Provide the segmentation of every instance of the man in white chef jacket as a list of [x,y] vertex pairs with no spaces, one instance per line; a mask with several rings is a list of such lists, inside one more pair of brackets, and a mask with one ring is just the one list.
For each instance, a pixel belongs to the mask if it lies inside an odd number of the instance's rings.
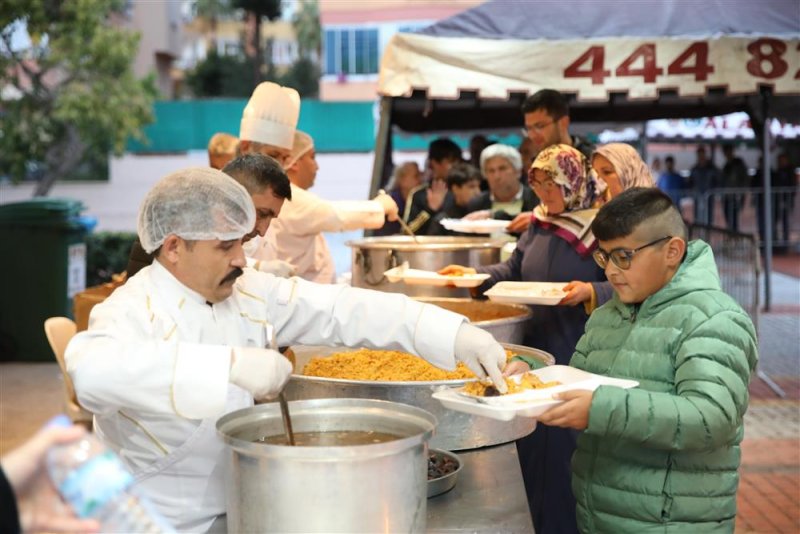
[[467,323],[463,316],[398,295],[336,285],[313,284],[298,278],[280,278],[246,267],[241,238],[252,230],[256,221],[253,203],[244,187],[223,173],[209,168],[181,170],[162,179],[147,195],[139,212],[138,233],[144,250],[155,253],[156,259],[91,311],[89,329],[74,336],[66,351],[66,362],[80,403],[94,413],[96,434],[121,456],[146,494],[178,530],[205,532],[217,516],[225,513],[224,471],[226,466],[223,443],[215,431],[215,421],[223,414],[275,396],[290,378],[291,366],[283,356],[269,349],[265,324],[275,325],[278,344],[321,344],[394,349],[416,353],[438,366],[451,369],[459,359],[482,377],[484,368],[503,392],[506,386],[500,374],[506,354],[490,334]]
[[283,260],[291,264],[299,276],[307,280],[322,283],[334,283],[336,275],[335,265],[323,232],[336,232],[368,228],[381,228],[386,220],[397,220],[399,210],[393,198],[382,192],[372,200],[356,201],[327,201],[308,191],[313,185],[318,169],[313,140],[307,133],[296,130],[290,158],[285,167],[291,184],[292,200],[284,205],[280,218],[275,220],[264,238],[255,241],[247,248],[248,256],[268,261]]

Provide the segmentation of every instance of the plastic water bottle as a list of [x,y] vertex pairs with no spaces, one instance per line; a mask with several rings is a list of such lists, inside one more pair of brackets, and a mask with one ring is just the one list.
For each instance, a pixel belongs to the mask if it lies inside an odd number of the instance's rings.
[[[133,486],[134,478],[115,453],[104,445],[94,435],[88,434],[81,439],[70,443],[53,446],[47,453],[47,466],[50,478],[65,501],[70,505],[77,516],[83,518],[94,518],[100,522],[102,532],[146,533],[150,534],[175,532],[153,506]],[[70,420],[65,416],[58,416],[49,425],[72,426]]]

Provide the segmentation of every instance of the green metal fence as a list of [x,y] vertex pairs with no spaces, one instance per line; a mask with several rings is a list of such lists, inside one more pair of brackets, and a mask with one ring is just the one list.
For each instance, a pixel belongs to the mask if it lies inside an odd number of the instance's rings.
[[[149,142],[145,144],[134,141],[129,142],[127,149],[131,152],[180,152],[206,149],[208,140],[214,133],[225,132],[238,135],[241,116],[247,101],[243,99],[217,99],[213,100],[175,101],[156,102],[154,108],[155,122],[144,129]],[[367,152],[373,149],[375,137],[371,102],[324,102],[313,100],[303,100],[298,127],[314,138],[317,152]]]
[[[154,108],[155,122],[144,129],[149,142],[145,144],[131,140],[126,148],[134,153],[167,153],[206,149],[208,140],[215,133],[224,131],[238,136],[241,115],[247,101],[243,99],[213,99],[213,100],[167,101],[156,102]],[[313,136],[317,152],[369,152],[374,150],[376,119],[373,114],[374,102],[324,102],[316,100],[303,100],[298,127]],[[393,138],[394,150],[426,151],[429,141],[437,136],[405,135],[395,134]],[[500,137],[492,136],[496,141],[516,146],[521,138],[515,135]],[[463,148],[467,149],[469,135],[459,135],[452,138]]]

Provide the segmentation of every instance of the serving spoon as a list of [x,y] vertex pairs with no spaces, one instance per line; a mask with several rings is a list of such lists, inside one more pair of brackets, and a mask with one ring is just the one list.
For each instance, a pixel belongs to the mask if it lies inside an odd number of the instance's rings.
[[[404,232],[411,236],[415,243],[419,244],[419,240],[415,234],[408,225],[398,213],[398,221],[400,225]],[[379,190],[379,194],[387,194],[384,189]]]
[[[285,436],[289,446],[295,446],[295,441],[293,432],[291,419],[289,411],[288,404],[283,391],[281,391],[278,396],[278,400],[280,408]],[[270,349],[277,351],[279,349],[277,345],[274,326],[269,323],[265,325],[266,336],[269,341]]]

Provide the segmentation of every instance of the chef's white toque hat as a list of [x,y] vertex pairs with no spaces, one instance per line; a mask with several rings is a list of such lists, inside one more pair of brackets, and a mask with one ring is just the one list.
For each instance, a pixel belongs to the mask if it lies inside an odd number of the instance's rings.
[[240,139],[279,147],[291,150],[293,143],[293,138],[300,112],[300,97],[296,90],[270,82],[262,82],[255,89],[243,113],[240,129]]

